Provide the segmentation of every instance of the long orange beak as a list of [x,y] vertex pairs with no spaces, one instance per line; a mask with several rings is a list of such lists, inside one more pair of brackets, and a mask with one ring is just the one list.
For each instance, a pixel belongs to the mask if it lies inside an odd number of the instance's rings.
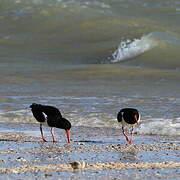
[[69,144],[70,142],[70,130],[66,130],[67,137],[68,141]]

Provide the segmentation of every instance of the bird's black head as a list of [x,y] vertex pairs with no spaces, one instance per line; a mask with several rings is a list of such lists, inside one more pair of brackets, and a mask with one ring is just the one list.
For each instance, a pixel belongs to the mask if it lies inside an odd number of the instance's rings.
[[41,108],[42,105],[40,104],[33,103],[33,104],[28,107],[32,109],[37,109]]
[[117,116],[118,123],[119,121],[120,123],[123,119],[126,123],[130,124],[134,124],[138,123],[138,122],[140,118],[140,116],[138,110],[133,108],[125,108],[121,109]]
[[71,124],[67,119],[63,118],[61,118],[61,129],[70,130],[71,128]]
[[65,129],[67,135],[68,143],[70,143],[70,134],[71,124],[67,119],[63,118],[61,118],[61,127],[59,128],[64,129]]

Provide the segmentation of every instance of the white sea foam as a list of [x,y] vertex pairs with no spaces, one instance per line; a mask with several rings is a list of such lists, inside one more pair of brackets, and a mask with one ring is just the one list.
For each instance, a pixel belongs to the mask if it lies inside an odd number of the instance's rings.
[[176,118],[178,119],[165,119],[167,120],[161,119],[154,119],[153,121],[147,122],[143,124],[141,124],[139,129],[137,130],[139,134],[143,134],[158,135],[176,136],[180,136],[180,118]]
[[[135,131],[142,135],[155,135],[176,136],[180,136],[180,118],[172,119],[152,118],[150,119],[142,120],[139,126],[135,127]],[[122,128],[118,125],[117,120],[114,116],[114,114],[107,115],[103,114],[99,115],[99,113],[95,113],[95,112],[88,115],[88,117],[87,117],[83,115],[79,115],[77,112],[73,114],[69,114],[68,119],[72,122],[72,126],[76,126],[105,127],[118,128]],[[31,113],[27,113],[21,112],[23,113],[17,112],[19,113],[13,112],[15,113],[11,112],[3,114],[2,112],[0,115],[0,122],[4,122],[19,123],[38,123],[34,118],[32,114]]]
[[117,62],[132,58],[142,54],[143,53],[153,48],[158,45],[158,41],[152,38],[150,33],[147,35],[141,37],[143,38],[139,39],[130,40],[128,39],[126,40],[121,42],[118,48],[112,55],[113,57],[112,62]]
[[31,111],[25,110],[17,110],[19,111],[15,111],[1,112],[0,115],[0,122],[5,123],[3,122],[9,123],[7,122],[16,123],[30,123],[35,122],[33,117],[32,113],[29,112]]

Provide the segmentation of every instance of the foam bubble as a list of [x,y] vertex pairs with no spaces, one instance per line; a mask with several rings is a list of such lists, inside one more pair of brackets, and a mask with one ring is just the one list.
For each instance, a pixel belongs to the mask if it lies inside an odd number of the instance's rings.
[[112,55],[113,57],[112,62],[117,62],[132,58],[142,54],[143,53],[153,48],[158,45],[158,41],[150,37],[152,35],[150,34],[145,36],[144,37],[143,35],[141,39],[136,39],[132,40],[132,41],[128,39],[124,41],[121,42],[118,48]]

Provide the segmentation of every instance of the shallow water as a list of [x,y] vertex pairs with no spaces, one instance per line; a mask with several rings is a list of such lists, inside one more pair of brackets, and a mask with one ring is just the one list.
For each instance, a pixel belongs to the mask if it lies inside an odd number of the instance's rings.
[[180,60],[179,62],[180,53],[179,49],[180,45],[180,4],[178,0],[159,0],[155,2],[147,0],[123,0],[119,1],[113,0],[109,2],[95,0],[91,1],[71,0],[18,0],[14,1],[10,0],[0,0],[0,77],[0,122],[30,123],[35,122],[28,107],[33,102],[51,105],[58,107],[64,116],[68,118],[74,126],[84,125],[89,126],[99,126],[118,127],[116,117],[119,110],[125,107],[134,107],[140,110],[142,119],[141,123],[137,130],[141,134],[155,134],[175,136],[180,134],[180,118],[179,120],[180,97],[179,93],[180,87]]

